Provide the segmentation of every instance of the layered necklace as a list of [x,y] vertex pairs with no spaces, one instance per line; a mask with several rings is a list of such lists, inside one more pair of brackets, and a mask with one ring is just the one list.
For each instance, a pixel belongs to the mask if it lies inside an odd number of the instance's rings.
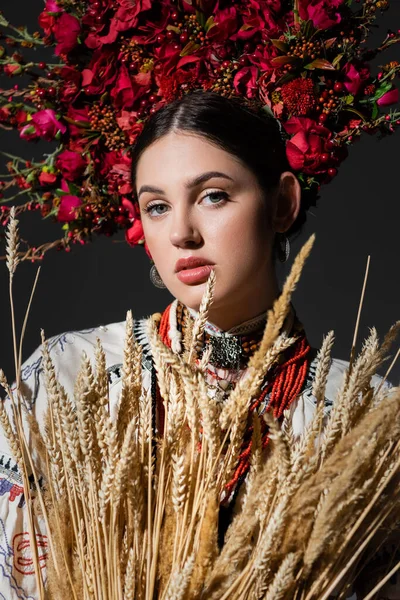
[[[225,498],[223,502],[229,502],[232,498],[232,492],[237,492],[249,469],[252,443],[252,416],[255,410],[260,416],[264,411],[271,412],[276,419],[281,420],[284,412],[300,394],[305,384],[310,361],[310,347],[302,324],[297,317],[292,304],[281,330],[288,336],[297,338],[295,342],[279,356],[277,362],[266,374],[258,395],[249,407],[248,423],[236,469],[232,478],[225,486]],[[198,353],[198,361],[206,349],[212,347],[206,374],[210,397],[222,404],[226,398],[246,371],[248,360],[260,345],[268,315],[264,313],[227,331],[223,331],[211,323],[207,322],[204,329],[202,345]],[[176,300],[164,310],[159,323],[159,332],[164,344],[178,353],[182,351],[188,320],[195,318],[196,312]],[[269,433],[265,420],[261,418],[262,449],[268,445]],[[163,413],[163,403],[159,397],[158,408]]]

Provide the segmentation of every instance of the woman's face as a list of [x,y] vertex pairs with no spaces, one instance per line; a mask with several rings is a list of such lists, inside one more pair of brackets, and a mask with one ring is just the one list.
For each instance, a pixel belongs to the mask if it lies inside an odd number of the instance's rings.
[[[271,259],[273,232],[268,223],[266,202],[255,176],[237,158],[201,137],[184,132],[171,132],[149,146],[138,161],[136,176],[136,186],[146,242],[161,278],[173,296],[191,308],[198,309],[211,268],[215,270],[216,284],[213,304],[208,317],[215,323],[222,323],[241,308],[257,314],[269,307],[262,306],[270,294],[273,279]],[[199,259],[191,264],[180,259]]]

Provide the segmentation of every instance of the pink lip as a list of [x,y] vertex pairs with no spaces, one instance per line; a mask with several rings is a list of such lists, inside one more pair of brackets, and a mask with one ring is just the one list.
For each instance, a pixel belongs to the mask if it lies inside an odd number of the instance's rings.
[[182,258],[178,260],[175,266],[175,272],[179,272],[185,269],[192,269],[197,267],[201,267],[207,265],[211,265],[214,263],[204,258],[195,256],[191,256],[186,258]]
[[208,278],[213,268],[213,265],[208,264],[189,269],[180,270],[177,274],[177,278],[182,282],[188,285],[193,285],[205,282]]

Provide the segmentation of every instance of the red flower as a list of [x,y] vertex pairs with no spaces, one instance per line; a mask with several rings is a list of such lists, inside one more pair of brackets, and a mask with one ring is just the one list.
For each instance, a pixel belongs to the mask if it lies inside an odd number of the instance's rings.
[[92,60],[88,68],[82,70],[82,86],[84,87],[87,94],[96,95],[102,94],[106,89],[114,83],[117,75],[116,63],[116,53],[111,49],[105,48],[95,52]]
[[293,117],[283,124],[285,129],[289,134],[294,134],[292,138],[286,143],[286,150],[288,159],[291,167],[295,170],[300,170],[307,174],[315,174],[325,172],[327,168],[321,158],[322,154],[326,153],[326,142],[331,138],[332,134],[330,130],[325,127],[318,124],[311,119],[302,117]]
[[121,130],[125,131],[128,137],[129,145],[133,144],[138,135],[141,133],[144,127],[143,122],[137,123],[137,113],[134,111],[130,112],[128,111],[122,110],[121,115],[116,119],[119,126]]
[[399,99],[399,92],[398,88],[393,88],[395,89],[390,90],[387,92],[377,100],[377,104],[381,106],[385,106],[390,105],[396,103],[398,103]]
[[[77,213],[76,208],[82,204],[82,202],[80,198],[74,195],[71,195],[63,195],[60,202],[57,215],[57,220],[61,222],[68,222],[73,221],[77,217]],[[61,189],[64,191],[69,191],[68,184],[63,180],[61,184]]]
[[77,109],[69,105],[67,113],[68,121],[68,129],[69,133],[72,138],[76,138],[83,139],[84,142],[86,142],[85,137],[83,134],[85,130],[85,125],[89,126],[90,121],[88,112],[89,108],[88,105],[81,109]]
[[16,63],[12,63],[10,64],[4,64],[3,69],[3,71],[7,76],[11,76],[18,75],[22,73],[22,67],[20,64]]
[[244,25],[230,39],[234,41],[239,40],[246,40],[252,37],[258,32],[262,32],[272,38],[277,30],[277,24],[274,16],[279,14],[281,7],[281,0],[248,0],[243,6],[245,12],[242,16]]
[[281,92],[281,96],[285,107],[290,114],[296,116],[306,116],[315,106],[316,102],[314,90],[314,84],[311,78],[305,78],[301,77],[293,80],[282,86]]
[[128,216],[132,223],[131,227],[126,230],[125,235],[126,240],[130,246],[134,246],[144,242],[144,234],[141,220],[140,219],[140,213],[138,207],[129,200],[127,198],[123,198],[121,202],[122,206],[127,210]]
[[152,0],[137,0],[133,3],[132,0],[118,0],[119,8],[111,20],[108,33],[104,36],[99,36],[99,31],[89,34],[85,42],[88,47],[94,49],[99,48],[105,44],[111,44],[116,40],[120,32],[121,32],[136,28],[138,24],[138,17],[141,12],[148,10],[152,7]]
[[335,10],[343,4],[344,0],[299,0],[299,15],[302,20],[311,20],[314,26],[319,29],[327,29],[341,22],[341,14]]
[[60,76],[63,80],[63,84],[60,89],[59,96],[60,99],[63,103],[68,104],[74,101],[77,97],[81,89],[81,81],[82,77],[80,72],[74,68],[65,66],[61,69]]
[[212,42],[222,42],[227,40],[237,31],[237,12],[236,8],[232,6],[228,6],[227,8],[221,10],[217,10],[214,15],[214,20],[215,24],[207,32],[206,38]]
[[45,172],[42,171],[39,176],[39,181],[42,186],[48,185],[52,185],[56,182],[57,178],[57,175],[53,173]]
[[55,51],[55,55],[66,55],[78,44],[78,38],[81,29],[79,20],[75,17],[67,13],[63,13],[57,20],[53,30],[57,44]]
[[350,94],[355,95],[358,93],[360,88],[370,75],[369,69],[363,65],[356,68],[355,64],[347,63],[343,69],[344,75],[345,73],[344,85]]
[[59,154],[57,158],[57,168],[59,168],[64,178],[69,181],[73,181],[81,177],[87,165],[86,161],[83,158],[79,153],[68,150],[65,150]]
[[39,26],[43,29],[46,35],[46,36],[50,36],[53,32],[56,21],[56,17],[52,15],[48,14],[48,12],[44,11],[39,15],[38,20]]
[[45,109],[34,114],[30,123],[36,128],[37,134],[38,136],[43,138],[48,141],[52,141],[55,137],[58,132],[65,133],[66,131],[66,126],[58,121],[55,114],[54,110],[50,109]]
[[237,93],[245,96],[250,99],[255,97],[257,93],[257,86],[258,68],[254,66],[249,67],[245,67],[239,70],[236,74],[234,78],[233,83],[235,89]]
[[62,10],[57,4],[55,0],[46,0],[45,9],[47,12],[58,13],[56,12],[61,12]]

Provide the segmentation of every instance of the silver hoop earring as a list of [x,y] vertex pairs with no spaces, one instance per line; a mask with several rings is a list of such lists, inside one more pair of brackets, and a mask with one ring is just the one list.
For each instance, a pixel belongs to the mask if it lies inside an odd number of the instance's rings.
[[285,233],[280,233],[278,234],[277,243],[278,241],[277,250],[279,260],[283,263],[287,261],[289,257],[290,253],[290,242],[288,238]]
[[150,279],[154,286],[158,288],[166,288],[166,287],[163,281],[160,276],[156,267],[154,263],[150,270]]

